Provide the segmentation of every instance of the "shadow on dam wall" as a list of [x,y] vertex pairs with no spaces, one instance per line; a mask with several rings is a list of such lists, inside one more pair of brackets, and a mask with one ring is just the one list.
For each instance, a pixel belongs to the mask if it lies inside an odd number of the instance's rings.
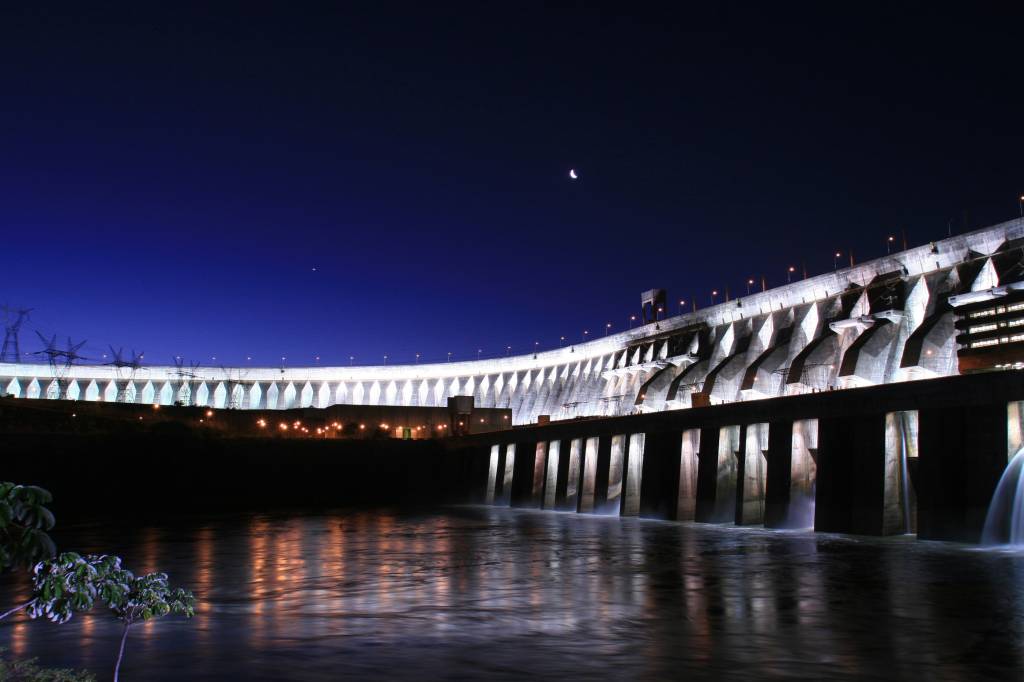
[[188,433],[173,434],[141,432],[122,434],[17,433],[0,435],[0,480],[43,486],[54,494],[53,509],[61,521],[83,514],[106,513],[159,516],[196,511],[262,511],[291,508],[335,508],[351,506],[425,506],[447,503],[476,502],[481,482],[486,479],[487,461],[479,452],[438,441],[360,440],[329,441],[210,437]]

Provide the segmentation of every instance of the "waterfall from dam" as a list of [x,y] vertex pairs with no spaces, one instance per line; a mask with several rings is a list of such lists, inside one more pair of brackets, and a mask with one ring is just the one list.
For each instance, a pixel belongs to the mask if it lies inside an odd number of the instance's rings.
[[1014,455],[1001,477],[989,507],[983,531],[982,540],[984,544],[1007,544],[1024,546],[1024,476],[1021,471],[1024,467],[1024,447]]

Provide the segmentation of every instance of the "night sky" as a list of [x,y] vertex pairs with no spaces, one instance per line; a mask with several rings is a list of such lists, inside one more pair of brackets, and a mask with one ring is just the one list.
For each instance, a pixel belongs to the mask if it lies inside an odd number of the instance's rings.
[[782,285],[790,264],[814,274],[832,269],[835,249],[864,260],[885,254],[885,237],[905,232],[911,246],[976,227],[1016,217],[1024,180],[1024,19],[1021,12],[963,5],[956,15],[925,5],[830,3],[779,12],[777,3],[663,10],[620,3],[614,8],[487,3],[432,8],[417,4],[209,3],[142,3],[123,5],[25,3],[0,9],[0,302],[36,308],[22,335],[23,351],[39,348],[33,329],[90,340],[84,351],[97,358],[108,343],[146,351],[146,362],[166,365],[175,354],[208,364],[239,363],[336,364],[411,361],[417,351],[427,360],[522,352],[626,324],[645,288],[666,287],[675,309],[680,297],[707,305],[712,288],[743,293],[748,276]]

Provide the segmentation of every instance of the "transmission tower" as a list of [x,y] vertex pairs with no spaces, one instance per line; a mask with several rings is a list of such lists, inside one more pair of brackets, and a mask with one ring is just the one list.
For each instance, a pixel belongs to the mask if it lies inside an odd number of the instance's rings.
[[0,362],[17,362],[21,359],[18,333],[22,324],[29,319],[29,314],[32,309],[22,309],[14,308],[4,305],[2,309],[4,313],[5,336],[0,354]]
[[193,382],[199,378],[197,371],[200,365],[199,361],[194,362],[190,362],[189,366],[185,367],[183,358],[179,356],[174,358],[174,363],[176,368],[175,373],[180,382],[179,392],[181,401],[183,405],[188,406],[192,404],[194,392],[192,388]]
[[123,347],[115,350],[112,346],[108,346],[114,359],[108,364],[114,367],[117,378],[116,388],[117,388],[115,400],[119,403],[127,402],[128,385],[133,385],[136,374],[142,367],[143,352],[137,353],[133,349],[129,360],[124,359]]
[[68,336],[66,349],[62,350],[57,347],[57,335],[53,334],[49,340],[38,331],[35,332],[44,345],[44,349],[33,354],[47,357],[53,379],[47,391],[46,397],[50,399],[58,399],[66,396],[65,378],[74,360],[86,359],[77,352],[86,344],[84,340],[77,344],[73,343],[72,339]]
[[244,380],[248,373],[248,370],[243,368],[229,368],[222,366],[221,368],[225,375],[225,381],[227,392],[226,402],[225,405],[227,409],[240,409],[245,396],[236,397],[236,389],[244,384]]

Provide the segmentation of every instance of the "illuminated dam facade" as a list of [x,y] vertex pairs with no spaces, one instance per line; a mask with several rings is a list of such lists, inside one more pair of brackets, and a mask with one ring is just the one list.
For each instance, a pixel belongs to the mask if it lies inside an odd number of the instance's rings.
[[449,397],[472,396],[478,407],[511,409],[515,425],[531,423],[546,415],[552,420],[666,411],[955,375],[973,370],[1015,366],[1024,343],[1024,220],[1013,220],[779,287],[559,349],[497,359],[410,365],[340,367],[186,368],[167,366],[120,367],[86,364],[0,363],[0,392],[19,397],[264,409],[327,406],[335,404],[414,406],[445,406]]

